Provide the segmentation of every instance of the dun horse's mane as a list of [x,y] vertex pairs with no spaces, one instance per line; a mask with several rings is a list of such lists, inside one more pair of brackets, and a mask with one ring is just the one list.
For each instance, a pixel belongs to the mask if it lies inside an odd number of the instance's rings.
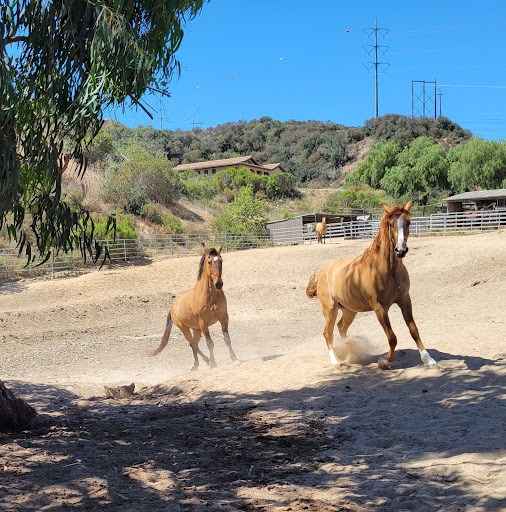
[[[197,282],[201,279],[203,271],[205,259],[208,253],[204,252],[201,258],[199,265],[198,275]],[[217,256],[219,255],[216,249],[213,248],[209,250],[209,255],[213,256]]]
[[383,241],[388,242],[388,232],[389,228],[388,223],[391,218],[405,213],[410,216],[410,212],[401,206],[394,206],[389,213],[385,212],[382,217],[379,231],[372,243],[364,252],[360,258],[359,263],[364,264],[369,264],[373,257],[379,253],[380,246]]

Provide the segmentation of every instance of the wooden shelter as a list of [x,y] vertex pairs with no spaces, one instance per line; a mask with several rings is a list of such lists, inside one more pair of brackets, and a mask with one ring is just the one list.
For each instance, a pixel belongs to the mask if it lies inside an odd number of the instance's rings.
[[322,221],[323,217],[326,217],[326,222],[329,227],[333,224],[354,221],[359,217],[363,216],[363,212],[358,211],[354,213],[350,212],[345,212],[339,214],[314,213],[301,215],[289,218],[272,221],[266,223],[266,231],[274,244],[283,244],[285,240],[289,240],[293,243],[298,243],[302,244],[304,240],[304,233],[313,232],[317,223]]
[[467,192],[458,194],[442,200],[447,203],[447,209],[448,213],[460,212],[468,210],[497,209],[501,209],[506,208],[506,189],[497,189],[493,190],[486,190]]

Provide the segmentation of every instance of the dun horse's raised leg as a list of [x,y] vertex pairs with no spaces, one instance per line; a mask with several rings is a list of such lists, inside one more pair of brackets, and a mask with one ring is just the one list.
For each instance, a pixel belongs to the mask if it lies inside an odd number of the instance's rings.
[[220,321],[224,338],[225,343],[229,351],[229,354],[232,361],[238,360],[232,348],[231,340],[228,331],[228,315],[227,313]]
[[202,353],[198,347],[198,343],[201,336],[201,330],[193,330],[193,336],[189,328],[183,326],[179,327],[190,344],[193,352],[194,358],[194,365],[191,369],[191,371],[196,371],[199,366],[198,355],[200,355],[205,362],[209,364],[209,359],[206,355]]
[[330,359],[330,365],[338,365],[339,361],[336,356],[334,351],[333,344],[333,334],[338,312],[338,307],[328,308],[322,305],[322,311],[325,318],[325,328],[323,334],[326,341]]
[[418,347],[422,361],[427,367],[432,368],[437,367],[437,362],[431,357],[421,341],[417,327],[413,317],[411,300],[409,295],[406,295],[398,304],[400,308],[411,335]]
[[217,365],[215,360],[214,351],[214,342],[211,337],[210,335],[208,326],[201,320],[200,323],[201,330],[206,340],[207,345],[210,353],[209,366],[214,369]]
[[375,312],[378,320],[383,328],[386,335],[389,343],[390,349],[387,355],[383,356],[379,359],[378,364],[379,368],[383,369],[387,369],[390,367],[390,363],[395,360],[395,348],[397,344],[397,339],[395,334],[392,329],[388,314],[388,309],[380,304],[378,304],[375,309]]

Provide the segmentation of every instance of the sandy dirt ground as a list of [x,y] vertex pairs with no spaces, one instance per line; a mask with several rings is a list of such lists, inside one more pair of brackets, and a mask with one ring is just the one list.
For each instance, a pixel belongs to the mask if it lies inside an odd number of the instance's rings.
[[[337,347],[348,366],[331,367],[322,334],[323,320],[318,301],[306,299],[305,290],[310,273],[332,260],[362,254],[369,241],[347,241],[336,244],[282,247],[224,254],[224,289],[228,299],[232,342],[240,361],[231,363],[218,325],[210,329],[216,345],[217,368],[191,372],[192,352],[182,334],[175,328],[165,350],[154,359],[146,353],[158,346],[171,300],[179,292],[194,286],[199,257],[147,261],[142,265],[96,271],[74,277],[13,280],[0,283],[0,379],[40,412],[34,432],[0,436],[0,508],[2,512],[89,510],[128,512],[236,510],[285,511],[506,511],[506,313],[506,231],[469,236],[411,238],[405,263],[410,273],[414,313],[423,341],[440,366],[432,371],[423,367],[397,306],[392,307],[391,320],[399,341],[396,362],[390,371],[379,370],[375,361],[387,350],[386,338],[373,313],[359,314],[348,332],[353,338]],[[103,386],[134,383],[137,392],[129,399],[106,399]]]

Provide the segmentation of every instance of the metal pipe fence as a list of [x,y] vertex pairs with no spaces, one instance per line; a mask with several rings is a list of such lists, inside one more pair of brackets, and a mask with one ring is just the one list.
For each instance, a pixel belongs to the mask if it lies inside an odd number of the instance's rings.
[[[280,245],[310,244],[317,241],[314,225],[306,224],[305,226],[271,229],[268,234],[246,233],[155,234],[141,235],[138,238],[103,242],[108,247],[111,263],[123,263],[151,255],[164,254],[174,256],[200,253],[202,249],[202,242],[211,247],[222,245],[225,252]],[[494,210],[438,214],[434,214],[429,217],[412,217],[410,227],[410,235],[447,235],[506,229],[506,210]],[[18,250],[13,247],[0,249],[0,276],[6,276],[22,273],[36,273],[67,271],[75,271],[94,264],[89,260],[85,263],[80,253],[70,253],[52,257],[42,264],[34,263],[26,266],[26,258],[18,255]],[[357,221],[329,224],[326,239],[331,241],[341,239],[371,238],[377,235],[381,221],[373,219],[366,221]]]

